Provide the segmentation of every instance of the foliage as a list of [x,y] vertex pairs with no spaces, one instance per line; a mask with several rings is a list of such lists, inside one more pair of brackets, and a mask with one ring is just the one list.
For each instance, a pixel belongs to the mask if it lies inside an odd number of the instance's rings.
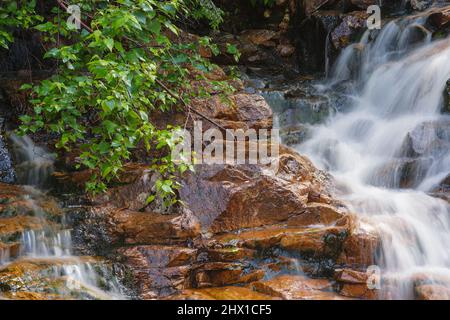
[[[32,89],[33,114],[22,116],[21,133],[35,132],[42,130],[57,135],[59,140],[56,146],[68,150],[81,149],[80,166],[92,169],[93,176],[86,186],[87,190],[94,193],[104,191],[108,183],[119,174],[124,162],[128,161],[136,148],[144,148],[150,154],[159,154],[150,160],[154,169],[160,173],[161,178],[156,184],[155,194],[149,197],[149,203],[159,196],[167,207],[174,203],[175,174],[191,168],[187,163],[174,164],[168,151],[175,145],[172,127],[161,128],[151,121],[151,112],[166,112],[181,107],[179,102],[160,86],[162,82],[189,102],[194,92],[190,84],[193,79],[204,78],[204,73],[212,70],[214,66],[200,55],[200,48],[206,48],[217,55],[219,49],[206,37],[188,42],[177,41],[180,32],[175,23],[180,17],[210,18],[212,26],[217,26],[221,18],[220,13],[208,17],[215,7],[198,10],[199,0],[169,0],[165,1],[151,0],[83,0],[78,2],[81,8],[83,26],[82,30],[76,30],[65,22],[69,15],[60,9],[54,8],[52,17],[33,27],[42,32],[50,48],[44,57],[59,60],[58,73],[34,86],[25,84],[22,89]],[[21,18],[14,8],[12,0],[5,12],[9,12],[8,25],[29,28],[32,22]],[[212,84],[226,92],[233,90],[227,83],[217,81]],[[29,1],[16,10],[27,10],[35,5],[35,1]]]
[[13,42],[13,37],[11,31],[18,27],[26,29],[43,20],[43,18],[34,12],[36,2],[37,1],[34,0],[25,2],[23,5],[18,5],[16,1],[2,1],[0,8],[0,47],[7,49],[9,44],[9,43]]
[[199,19],[206,18],[210,21],[210,26],[215,29],[219,27],[219,25],[223,22],[223,18],[224,12],[220,9],[210,0],[187,0],[187,4],[192,8],[189,14],[195,19]]

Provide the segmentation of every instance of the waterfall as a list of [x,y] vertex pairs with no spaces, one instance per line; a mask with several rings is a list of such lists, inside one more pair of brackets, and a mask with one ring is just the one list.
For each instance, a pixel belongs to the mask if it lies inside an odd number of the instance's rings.
[[358,214],[376,228],[381,236],[382,248],[375,261],[382,268],[384,283],[382,294],[389,287],[389,298],[414,298],[413,283],[419,277],[425,277],[428,283],[435,283],[450,288],[450,203],[429,195],[450,172],[450,117],[440,113],[442,105],[442,94],[450,74],[450,39],[431,42],[431,34],[423,27],[424,17],[413,17],[389,22],[377,35],[367,30],[360,42],[345,49],[332,68],[331,78],[326,81],[328,88],[342,81],[355,81],[354,103],[348,112],[333,115],[324,123],[313,127],[309,140],[297,146],[298,150],[307,155],[321,168],[331,172],[342,189],[342,197],[351,211]]
[[43,187],[45,185],[49,177],[53,171],[53,164],[55,160],[55,155],[48,153],[45,149],[35,145],[33,141],[27,136],[18,136],[13,133],[9,135],[12,142],[13,152],[16,164],[17,180],[18,184],[24,184]]
[[[109,269],[101,262],[94,258],[75,256],[72,246],[71,232],[65,224],[64,216],[60,217],[61,223],[49,221],[44,210],[35,199],[43,198],[45,194],[37,188],[45,186],[52,172],[55,157],[42,148],[35,145],[33,141],[27,136],[21,137],[11,134],[12,147],[14,155],[19,183],[25,185],[23,187],[27,194],[21,200],[25,202],[32,212],[31,216],[38,218],[42,225],[37,229],[23,231],[18,239],[19,251],[13,258],[9,248],[0,248],[0,269],[11,263],[19,262],[23,260],[47,264],[52,267],[46,271],[46,276],[50,279],[63,279],[66,285],[59,288],[61,294],[66,294],[70,295],[74,292],[87,293],[86,298],[105,299],[124,299],[119,282],[113,277]],[[100,290],[99,283],[104,289]]]

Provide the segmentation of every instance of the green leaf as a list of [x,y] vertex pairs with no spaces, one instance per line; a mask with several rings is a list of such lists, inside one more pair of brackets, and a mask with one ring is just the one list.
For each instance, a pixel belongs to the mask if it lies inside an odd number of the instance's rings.
[[161,25],[159,21],[155,19],[149,23],[148,27],[151,32],[156,35],[159,35],[161,31]]
[[114,40],[111,38],[106,38],[104,41],[104,43],[108,49],[112,52],[112,51],[114,47]]
[[147,113],[143,111],[139,111],[140,116],[143,121],[148,122],[148,117]]

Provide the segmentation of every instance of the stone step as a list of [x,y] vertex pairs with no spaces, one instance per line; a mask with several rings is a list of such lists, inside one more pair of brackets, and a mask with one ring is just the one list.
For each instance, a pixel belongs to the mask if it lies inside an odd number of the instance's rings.
[[287,300],[344,300],[346,298],[332,291],[333,283],[325,279],[313,279],[300,275],[281,275],[269,280],[260,281],[252,283],[251,286],[254,290],[263,294]]
[[279,299],[279,298],[257,292],[251,289],[246,287],[230,286],[221,287],[198,289],[191,289],[183,290],[181,293],[168,297],[168,299],[173,300],[275,300]]

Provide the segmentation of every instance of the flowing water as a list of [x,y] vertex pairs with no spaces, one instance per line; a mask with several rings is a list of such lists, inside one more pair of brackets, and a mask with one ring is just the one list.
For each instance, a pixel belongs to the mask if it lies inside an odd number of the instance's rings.
[[46,195],[39,189],[46,185],[53,170],[53,164],[55,157],[43,149],[35,145],[30,138],[12,135],[11,138],[16,166],[18,181],[27,192],[23,200],[32,211],[32,216],[39,218],[42,224],[38,229],[24,231],[18,239],[20,250],[13,258],[8,250],[0,250],[0,270],[10,264],[25,262],[35,263],[46,266],[42,277],[44,281],[61,280],[65,283],[57,287],[57,294],[65,297],[95,299],[121,299],[125,298],[121,293],[121,287],[119,283],[112,275],[107,265],[95,258],[78,256],[74,254],[72,246],[71,231],[65,222],[64,214],[57,222],[49,220],[44,208],[40,207],[36,199],[42,199]]
[[380,32],[366,32],[359,43],[354,44],[345,49],[332,68],[330,78],[318,88],[323,91],[330,90],[338,83],[349,80],[355,83],[354,102],[349,111],[335,114],[322,124],[313,126],[309,140],[297,146],[298,150],[311,158],[316,165],[331,172],[342,190],[342,197],[350,209],[377,229],[382,239],[382,248],[376,260],[382,271],[385,282],[382,291],[389,291],[389,298],[414,298],[413,281],[424,276],[429,283],[438,283],[450,289],[450,207],[448,202],[429,195],[450,172],[450,117],[440,113],[443,102],[443,92],[447,81],[450,77],[450,38],[438,41],[431,41],[430,33],[423,27],[424,19],[418,16],[389,22]]

